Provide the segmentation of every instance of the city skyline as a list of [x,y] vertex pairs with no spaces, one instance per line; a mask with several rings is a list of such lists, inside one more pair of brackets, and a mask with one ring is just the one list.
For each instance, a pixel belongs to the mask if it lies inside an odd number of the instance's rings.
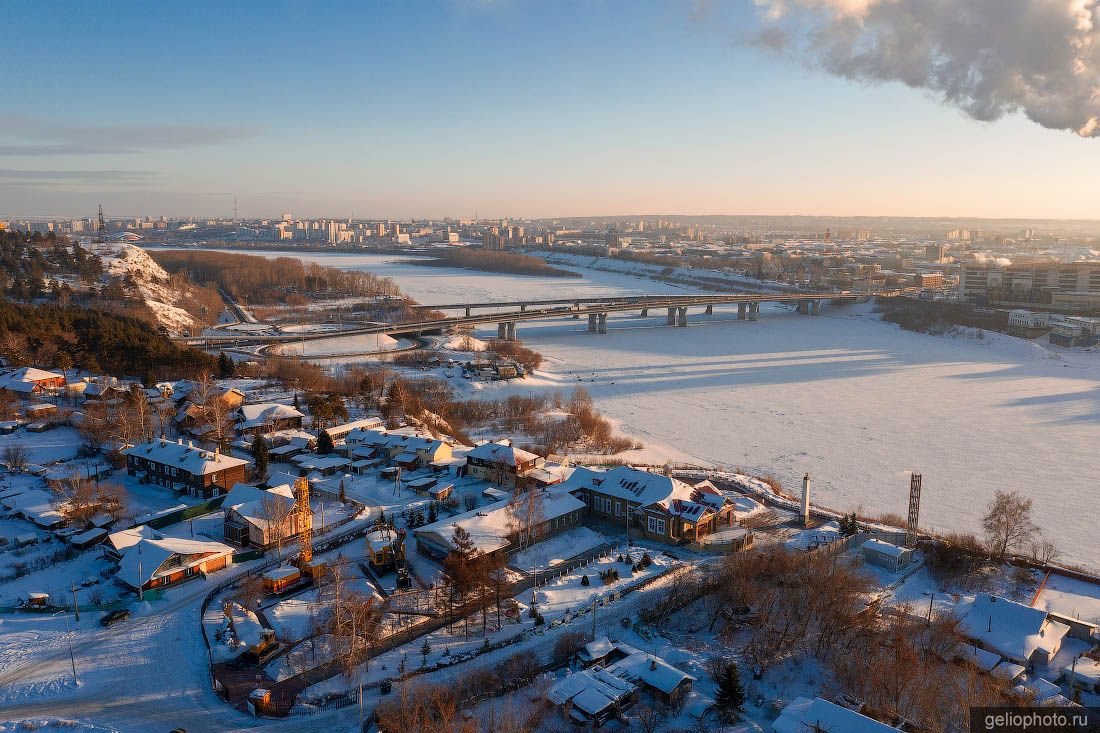
[[[607,3],[455,2],[413,7],[380,4],[252,5],[100,10],[64,3],[9,12],[13,65],[8,109],[0,119],[0,216],[90,216],[101,201],[111,215],[231,216],[235,195],[241,218],[273,216],[384,218],[771,215],[1095,219],[1097,147],[1087,124],[1051,122],[1011,103],[994,110],[949,98],[934,86],[873,72],[841,72],[826,60],[809,61],[776,47],[776,2],[689,6],[670,2]],[[824,2],[844,19],[876,2]],[[1070,125],[1076,134],[1042,125]]]

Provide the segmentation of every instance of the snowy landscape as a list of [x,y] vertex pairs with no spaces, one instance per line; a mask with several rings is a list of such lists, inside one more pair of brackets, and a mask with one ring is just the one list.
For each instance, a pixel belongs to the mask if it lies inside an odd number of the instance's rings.
[[[997,489],[1017,490],[1034,500],[1039,527],[1058,537],[1067,561],[1096,568],[1100,545],[1090,516],[1073,510],[1090,500],[1090,448],[1100,437],[1096,397],[1100,384],[1100,355],[1095,351],[1067,350],[993,333],[939,337],[908,332],[881,322],[867,305],[827,307],[822,318],[807,319],[785,308],[765,307],[758,322],[736,321],[736,309],[716,308],[713,316],[692,313],[687,331],[668,331],[661,311],[647,319],[612,315],[607,336],[586,333],[580,321],[522,323],[519,336],[548,359],[539,375],[520,384],[502,383],[484,386],[489,393],[567,390],[580,383],[623,431],[645,442],[649,464],[671,460],[775,474],[792,491],[808,471],[814,478],[817,501],[838,511],[905,514],[910,472],[924,474],[922,526],[941,531],[977,531],[982,509]],[[676,292],[684,290],[636,276],[583,269],[580,281],[418,268],[387,255],[301,254],[301,258],[339,267],[367,269],[396,279],[407,294],[426,304]],[[488,329],[476,332],[481,339],[493,335]]]
[[1100,730],[1100,216],[1100,0],[915,0],[549,1],[124,3],[5,3],[6,109],[0,113],[0,733],[1073,733]]

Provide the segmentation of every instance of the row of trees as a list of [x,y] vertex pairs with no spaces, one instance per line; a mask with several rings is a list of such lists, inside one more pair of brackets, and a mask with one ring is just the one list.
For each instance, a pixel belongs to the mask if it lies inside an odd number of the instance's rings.
[[345,271],[289,257],[269,258],[248,254],[185,250],[179,251],[162,250],[149,253],[168,273],[185,273],[193,282],[214,284],[238,300],[251,304],[262,305],[283,304],[296,305],[305,303],[315,298],[361,297],[382,295],[399,296],[401,291],[393,280],[362,271]]
[[437,258],[409,260],[412,264],[445,267],[452,267],[482,271],[526,275],[572,278],[582,277],[579,273],[555,267],[539,257],[499,251],[474,250],[466,248],[452,250]]

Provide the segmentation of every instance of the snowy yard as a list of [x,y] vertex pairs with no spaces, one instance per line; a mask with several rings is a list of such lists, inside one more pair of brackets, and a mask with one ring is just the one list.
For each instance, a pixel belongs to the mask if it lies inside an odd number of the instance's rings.
[[1035,601],[1034,607],[1076,618],[1095,624],[1100,624],[1100,586],[1064,576],[1051,574]]
[[[540,613],[548,619],[564,614],[569,611],[577,611],[590,604],[593,598],[605,598],[614,593],[619,593],[626,588],[666,571],[678,562],[657,552],[639,547],[623,548],[621,554],[628,562],[617,562],[618,553],[605,558],[595,560],[537,588],[526,590],[515,598],[526,607],[535,602]],[[608,585],[599,577],[600,573],[608,570],[617,570],[621,579]],[[653,563],[635,572],[631,571],[631,565],[641,560],[647,552]],[[582,580],[586,575],[589,585],[584,585]]]
[[558,535],[516,554],[512,557],[509,565],[530,573],[537,568],[544,570],[596,547],[607,541],[606,537],[586,527],[579,527]]

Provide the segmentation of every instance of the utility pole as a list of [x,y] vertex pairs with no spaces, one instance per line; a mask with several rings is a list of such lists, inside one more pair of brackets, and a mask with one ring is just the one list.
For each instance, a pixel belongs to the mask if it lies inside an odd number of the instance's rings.
[[70,653],[71,667],[74,681],[74,685],[78,685],[79,683],[75,666],[75,657],[72,645],[72,635],[69,624],[67,611],[62,610],[54,614],[55,617],[59,613],[63,613],[66,621],[66,636]]
[[592,639],[593,643],[596,639],[597,627],[596,619],[597,598],[593,596],[592,605]]
[[79,609],[77,599],[77,589],[74,582],[71,586],[71,591],[73,595],[73,605],[75,617],[75,621],[79,622],[80,619],[79,614]]

